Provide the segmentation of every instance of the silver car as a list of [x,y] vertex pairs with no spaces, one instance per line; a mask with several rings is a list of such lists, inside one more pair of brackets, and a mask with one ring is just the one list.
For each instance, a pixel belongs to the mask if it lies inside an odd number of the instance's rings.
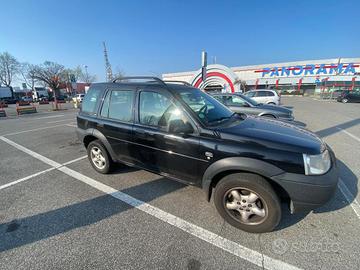
[[242,113],[250,115],[254,115],[266,117],[283,120],[290,121],[294,120],[293,112],[289,109],[284,107],[278,106],[259,103],[252,99],[239,93],[217,93],[212,95],[216,99],[222,103],[234,112],[238,113]]

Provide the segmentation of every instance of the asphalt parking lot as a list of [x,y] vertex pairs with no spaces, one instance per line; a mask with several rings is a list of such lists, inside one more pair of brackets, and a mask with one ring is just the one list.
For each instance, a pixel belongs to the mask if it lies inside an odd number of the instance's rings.
[[207,203],[202,190],[175,182],[151,173],[119,165],[111,175],[102,175],[95,172],[86,158],[85,148],[77,139],[75,132],[76,109],[57,112],[46,112],[0,120],[0,269],[188,269],[359,269],[360,213],[358,182],[360,175],[360,104],[344,104],[299,97],[283,97],[283,105],[293,108],[297,123],[315,132],[329,144],[337,155],[341,178],[338,189],[333,199],[323,207],[307,215],[296,215],[284,214],[280,225],[273,233],[259,234],[250,234],[236,229],[225,223],[217,213],[213,203]]

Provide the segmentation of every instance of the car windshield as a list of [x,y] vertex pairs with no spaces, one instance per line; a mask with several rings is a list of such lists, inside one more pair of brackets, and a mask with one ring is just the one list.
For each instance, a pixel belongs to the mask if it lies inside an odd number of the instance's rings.
[[212,126],[220,124],[227,120],[228,120],[234,116],[234,113],[214,98],[203,92],[201,90],[188,88],[189,89],[183,89],[176,91],[180,97],[186,104],[196,115],[203,124],[208,126]]
[[247,96],[243,95],[239,95],[239,96],[249,103],[254,106],[258,106],[260,104],[257,102],[253,99]]

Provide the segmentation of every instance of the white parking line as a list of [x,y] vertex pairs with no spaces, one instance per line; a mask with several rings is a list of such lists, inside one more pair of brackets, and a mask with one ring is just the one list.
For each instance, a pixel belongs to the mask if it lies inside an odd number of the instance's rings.
[[354,139],[360,142],[360,138],[345,130],[341,128],[336,127],[338,128],[337,129],[341,131]]
[[359,203],[351,192],[344,183],[340,177],[338,184],[338,186],[340,190],[349,204],[352,208],[355,213],[360,220],[360,205]]
[[[17,184],[25,181],[50,171],[57,169],[54,167],[52,167],[47,169],[33,174],[20,179],[14,181],[0,186],[0,190],[4,189]],[[88,156],[84,156],[77,158],[62,164],[62,166],[68,165],[83,159],[87,157]]]
[[66,126],[73,127],[77,127],[77,125],[73,124],[66,124]]
[[33,129],[25,130],[17,132],[9,133],[0,135],[3,136],[8,136],[20,134],[29,132],[42,130],[47,129],[49,129],[62,126],[68,126],[64,124],[60,124],[56,125],[44,127]]
[[4,137],[0,136],[0,139],[4,141],[18,149],[51,166],[75,179],[87,184],[98,190],[103,192],[144,212],[177,228],[209,243],[240,258],[252,263],[260,267],[271,270],[284,269],[299,270],[300,268],[262,254],[260,252],[250,249],[191,223],[185,220],[175,216],[149,204],[95,180],[80,173],[64,166],[39,154],[16,143]]
[[37,176],[53,170],[55,170],[55,168],[53,167],[47,169],[33,174],[17,180],[0,186],[0,190],[7,188],[14,185],[25,181]]
[[65,115],[63,114],[59,114],[61,115],[47,116],[36,118],[33,119],[35,120],[46,119],[51,118],[55,118],[62,117]]
[[74,120],[73,118],[71,119],[66,119],[54,121],[45,122],[49,124],[63,122]]

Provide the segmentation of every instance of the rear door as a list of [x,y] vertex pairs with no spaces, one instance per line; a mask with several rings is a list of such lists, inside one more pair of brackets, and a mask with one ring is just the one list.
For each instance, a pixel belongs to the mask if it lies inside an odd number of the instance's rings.
[[264,104],[268,103],[269,99],[268,96],[268,92],[266,91],[257,91],[256,94],[256,99],[259,103],[263,103]]
[[135,92],[133,89],[118,89],[114,88],[107,91],[102,107],[101,107],[99,120],[96,128],[103,134],[104,134],[110,144],[118,159],[122,161],[134,164],[132,139],[133,135],[134,108]]

